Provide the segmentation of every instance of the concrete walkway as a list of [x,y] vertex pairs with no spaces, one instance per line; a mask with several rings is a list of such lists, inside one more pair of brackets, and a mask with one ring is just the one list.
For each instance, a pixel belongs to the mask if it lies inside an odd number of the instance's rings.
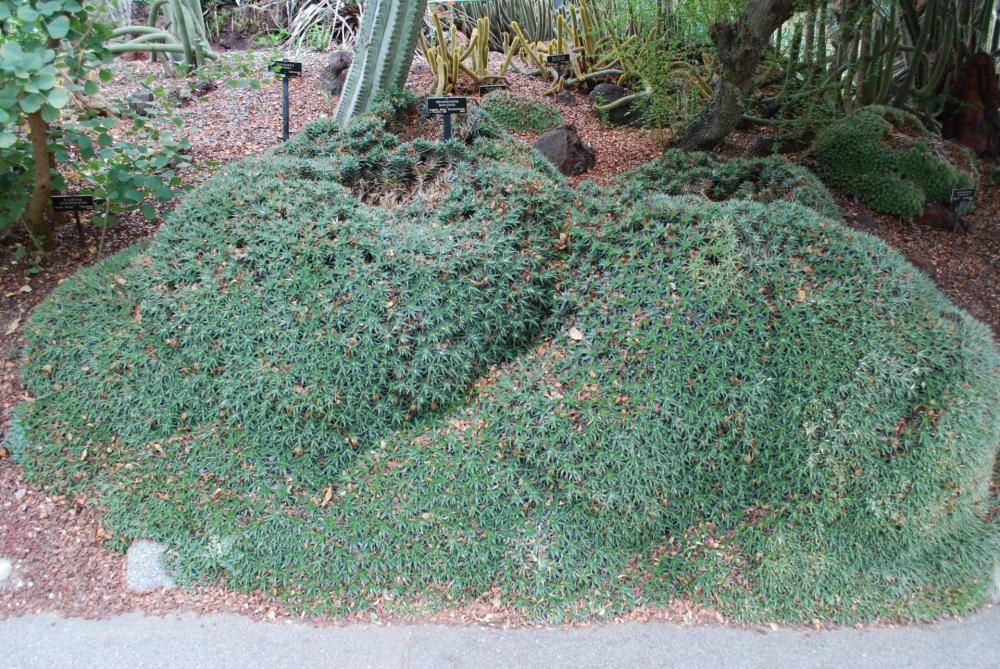
[[29,616],[0,622],[0,668],[76,669],[81,668],[143,669],[164,667],[190,669],[205,667],[323,669],[489,668],[556,669],[674,667],[709,669],[809,667],[907,669],[924,667],[994,669],[1000,667],[1000,608],[994,607],[962,621],[894,629],[843,629],[821,632],[740,630],[721,627],[683,627],[659,623],[598,626],[571,630],[496,630],[477,627],[413,626],[357,626],[326,628],[254,622],[233,615],[163,619],[134,614],[103,621],[62,620],[49,615]]

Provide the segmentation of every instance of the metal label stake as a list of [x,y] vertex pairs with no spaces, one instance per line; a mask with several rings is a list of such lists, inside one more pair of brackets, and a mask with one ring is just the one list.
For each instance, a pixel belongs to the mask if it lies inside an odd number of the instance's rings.
[[51,197],[52,206],[54,211],[64,213],[72,212],[74,217],[79,240],[82,246],[84,239],[83,230],[80,215],[80,211],[93,211],[95,208],[95,201],[93,196],[87,195],[56,195]]
[[977,192],[977,188],[956,188],[952,190],[951,200],[955,214],[955,224],[953,228],[953,232],[957,232],[960,228],[966,232],[970,231],[970,226],[961,220],[963,204],[975,202]]
[[289,137],[289,79],[292,77],[302,77],[302,63],[293,61],[278,60],[273,62],[269,65],[269,69],[282,77],[282,141],[288,141]]
[[432,115],[439,115],[443,117],[443,139],[446,141],[452,138],[452,130],[451,115],[457,113],[467,113],[468,101],[467,97],[435,97],[427,99],[428,113]]

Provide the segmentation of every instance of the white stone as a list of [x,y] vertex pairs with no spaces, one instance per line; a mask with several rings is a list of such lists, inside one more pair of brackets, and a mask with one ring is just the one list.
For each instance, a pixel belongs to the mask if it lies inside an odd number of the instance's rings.
[[13,566],[11,561],[4,558],[0,558],[0,585],[9,578],[13,571]]
[[174,580],[166,571],[163,560],[163,556],[167,546],[147,540],[137,540],[132,543],[127,552],[126,559],[126,582],[129,590],[136,593],[143,593],[162,588],[172,588],[176,587]]

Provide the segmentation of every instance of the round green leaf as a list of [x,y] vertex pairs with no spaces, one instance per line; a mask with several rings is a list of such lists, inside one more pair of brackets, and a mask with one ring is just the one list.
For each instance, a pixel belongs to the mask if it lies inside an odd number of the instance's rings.
[[41,107],[44,101],[42,97],[36,94],[31,94],[24,97],[20,100],[20,107],[24,112],[29,114],[37,112]]
[[37,89],[39,91],[46,91],[55,87],[57,83],[56,77],[48,73],[41,73],[34,77],[33,77],[31,81]]
[[61,39],[67,35],[69,31],[70,25],[69,19],[64,14],[56,17],[47,23],[47,32],[52,39]]
[[39,13],[30,5],[24,4],[19,7],[17,14],[18,18],[22,21],[29,24],[35,22],[39,16]]
[[16,136],[14,133],[7,131],[0,131],[0,149],[5,149],[9,148],[15,144],[16,140]]
[[59,113],[58,109],[49,104],[42,105],[41,114],[43,119],[48,123],[52,123],[56,121],[59,117]]
[[69,100],[69,96],[65,89],[61,88],[55,88],[48,93],[48,103],[57,109],[60,109],[68,104]]

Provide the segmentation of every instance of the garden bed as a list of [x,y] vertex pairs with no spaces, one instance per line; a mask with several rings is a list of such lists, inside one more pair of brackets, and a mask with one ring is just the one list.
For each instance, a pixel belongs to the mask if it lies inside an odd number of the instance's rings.
[[[0,616],[43,609],[75,614],[106,614],[134,608],[155,611],[191,608],[201,611],[234,610],[269,617],[292,615],[266,597],[238,595],[218,588],[203,588],[192,594],[160,593],[138,597],[124,592],[121,555],[104,548],[100,517],[79,498],[50,498],[25,483],[9,457],[0,460],[0,488],[6,496],[0,502],[6,512],[0,522],[0,554],[18,559],[18,578],[31,585],[18,589],[0,591]],[[1000,298],[996,291],[997,264],[1000,259],[1000,237],[994,214],[1000,206],[989,185],[985,186],[978,209],[968,217],[974,232],[962,236],[900,224],[868,213],[840,197],[849,224],[892,241],[932,275],[955,302],[988,323],[997,333]],[[200,163],[212,160],[223,163],[245,156],[257,154],[277,143],[276,93],[274,88],[260,91],[219,89],[192,109],[192,156]],[[25,273],[26,265],[7,254],[2,264],[6,318],[0,325],[6,328],[24,321],[30,308],[67,275],[97,259],[96,236],[89,230],[81,247],[71,227],[63,229],[63,246],[36,274]],[[585,101],[579,97],[575,106],[560,105],[560,111],[568,121],[576,123],[584,140],[598,148],[598,162],[593,173],[573,180],[575,184],[589,178],[608,186],[620,172],[645,162],[659,152],[653,133],[603,128],[587,111]],[[434,614],[433,620],[508,623],[522,620],[497,597],[484,596],[480,601]],[[625,617],[636,620],[651,617],[701,621],[721,619],[715,612],[681,599],[655,610],[642,610]],[[293,132],[299,128],[299,122],[331,108],[329,102],[313,91],[310,74],[293,89]],[[19,346],[13,341],[5,346],[4,373],[0,388],[5,414],[25,396],[17,378]],[[155,228],[132,218],[110,232],[104,251],[112,251],[148,236]],[[515,90],[538,95],[543,85],[526,78],[515,82]],[[423,88],[429,75],[417,64],[410,79],[412,87]],[[723,150],[732,152],[753,135],[738,136]],[[382,616],[386,608],[374,601],[371,615]],[[131,63],[122,67],[140,72],[149,66]],[[122,92],[134,85],[122,80]],[[202,175],[190,174],[192,181],[201,179]],[[20,333],[14,326],[11,339]],[[389,608],[398,616],[398,606]]]

